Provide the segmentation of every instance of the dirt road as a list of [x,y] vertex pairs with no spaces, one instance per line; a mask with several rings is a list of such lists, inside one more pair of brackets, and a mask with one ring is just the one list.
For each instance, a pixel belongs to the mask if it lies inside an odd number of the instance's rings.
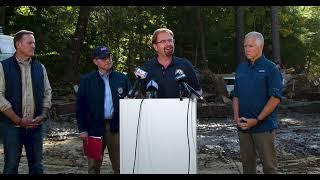
[[[279,173],[288,174],[303,174],[320,173],[320,114],[303,114],[291,113],[289,114],[279,114],[279,121],[280,127],[277,131],[276,144],[279,168]],[[230,118],[211,118],[198,120],[197,135],[198,155],[197,153],[198,165],[198,174],[238,174],[242,172],[241,164],[239,161],[239,147],[237,133],[235,128],[232,124]],[[48,121],[46,131],[47,136],[44,145],[44,163],[45,173],[52,174],[87,174],[87,164],[81,149],[81,142],[77,136],[74,119],[69,121],[57,122]],[[106,153],[105,155],[102,169],[102,173],[107,174],[112,173],[110,162]],[[25,154],[24,151],[20,164],[19,173],[24,173],[28,172]],[[3,148],[0,144],[0,172],[3,168]],[[261,164],[258,163],[258,173],[262,173]]]

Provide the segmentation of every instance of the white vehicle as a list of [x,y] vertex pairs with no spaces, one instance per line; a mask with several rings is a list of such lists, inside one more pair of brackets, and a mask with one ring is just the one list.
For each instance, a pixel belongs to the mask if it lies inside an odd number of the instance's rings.
[[14,43],[13,41],[13,37],[11,36],[5,35],[1,35],[0,33],[0,61],[1,61],[10,57],[15,53]]
[[[12,36],[4,35],[0,34],[0,61],[1,61],[10,57],[15,53],[14,42],[13,43],[13,38]],[[0,144],[2,144],[3,139],[3,134],[2,134],[4,126],[1,118],[0,121]]]
[[230,98],[231,93],[234,89],[235,81],[235,76],[233,75],[229,75],[231,76],[225,76],[223,77],[226,85],[227,93],[228,91],[228,95]]

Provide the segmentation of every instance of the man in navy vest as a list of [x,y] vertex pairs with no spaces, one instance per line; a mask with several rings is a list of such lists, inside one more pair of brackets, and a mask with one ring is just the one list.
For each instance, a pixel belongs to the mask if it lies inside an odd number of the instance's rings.
[[[113,63],[111,51],[105,46],[99,46],[94,49],[92,60],[98,69],[85,75],[81,79],[77,95],[76,112],[78,127],[80,133],[80,137],[84,142],[84,144],[88,142],[88,137],[102,137],[102,157],[105,147],[107,146],[114,174],[120,174],[120,151],[119,128],[119,100],[125,98],[131,88],[130,82],[126,75],[112,70]],[[96,160],[88,157],[88,174],[99,174],[102,163],[102,160]]]
[[3,142],[4,146],[4,165],[3,174],[17,174],[23,146],[24,146],[28,162],[29,170],[29,174],[42,174],[43,172],[42,158],[43,146],[43,127],[42,122],[46,119],[48,110],[51,106],[51,89],[46,70],[44,66],[41,63],[34,59],[35,41],[34,35],[32,31],[21,30],[14,35],[14,45],[16,49],[16,53],[11,57],[1,62],[0,67],[0,118],[4,121],[5,127],[4,138]]

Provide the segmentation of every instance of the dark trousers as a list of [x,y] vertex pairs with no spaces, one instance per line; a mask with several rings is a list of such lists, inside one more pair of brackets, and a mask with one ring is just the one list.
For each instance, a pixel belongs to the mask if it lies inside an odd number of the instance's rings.
[[[119,174],[120,172],[120,147],[119,132],[115,133],[110,132],[110,125],[109,121],[106,121],[105,126],[105,133],[103,136],[103,145],[102,154],[104,154],[104,151],[106,147],[108,148],[109,156],[110,160],[112,164],[113,172],[115,174]],[[100,174],[100,168],[102,164],[103,159],[102,161],[90,159],[88,157],[88,173],[91,174]]]
[[258,155],[262,163],[263,169],[264,174],[276,174],[277,169],[277,165],[276,152],[274,144],[275,136],[275,130],[271,130],[273,131],[269,131],[261,133],[246,133],[239,131],[238,131],[240,143],[240,154],[242,162],[243,169],[243,173],[246,174],[256,174],[256,166],[257,164],[256,162]]
[[3,174],[18,174],[18,169],[23,147],[24,146],[28,162],[29,174],[43,174],[42,156],[43,148],[43,129],[42,125],[40,125],[34,129],[26,129],[21,127],[17,127],[12,124],[6,124],[5,129],[3,142],[4,152],[4,165]]

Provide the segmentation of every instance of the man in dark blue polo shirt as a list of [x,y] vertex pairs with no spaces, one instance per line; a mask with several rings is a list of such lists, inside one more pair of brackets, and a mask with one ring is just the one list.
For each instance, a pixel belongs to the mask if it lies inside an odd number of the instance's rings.
[[239,130],[240,152],[244,173],[255,174],[256,172],[256,166],[257,154],[262,162],[264,173],[276,173],[277,167],[276,152],[274,144],[275,136],[275,129],[278,128],[276,113],[277,113],[277,106],[280,102],[282,97],[282,91],[281,74],[275,64],[269,60],[262,54],[264,43],[264,39],[261,33],[255,32],[250,32],[245,36],[244,47],[247,60],[239,65],[236,71],[236,77],[233,102],[234,116],[234,120],[237,125]]
[[148,73],[147,77],[142,84],[142,87],[146,87],[151,80],[155,81],[158,85],[157,98],[177,98],[181,95],[186,98],[188,95],[183,87],[179,87],[179,83],[175,79],[177,73],[182,73],[186,75],[185,82],[187,83],[201,95],[202,91],[194,69],[192,65],[189,60],[182,58],[177,57],[173,55],[175,46],[174,45],[174,35],[172,31],[166,28],[161,28],[154,31],[152,39],[152,45],[156,52],[157,56],[149,60],[143,65],[143,69],[147,71]]

